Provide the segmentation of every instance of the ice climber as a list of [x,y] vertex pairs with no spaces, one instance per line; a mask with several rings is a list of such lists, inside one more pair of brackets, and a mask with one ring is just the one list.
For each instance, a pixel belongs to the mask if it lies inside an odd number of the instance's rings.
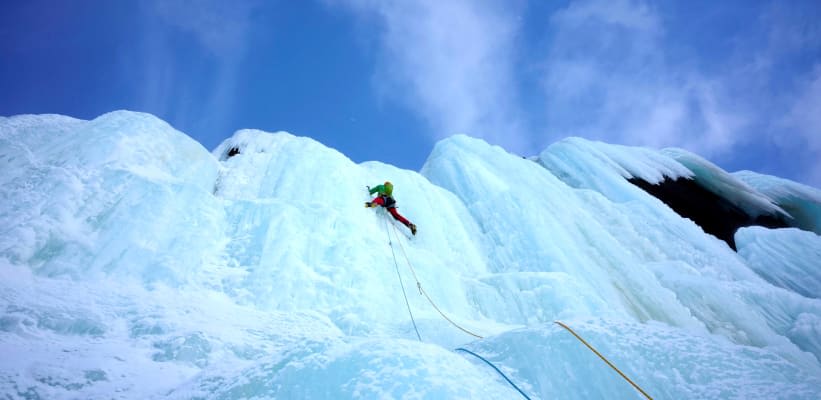
[[373,188],[367,186],[370,195],[378,192],[378,196],[371,201],[365,203],[365,207],[370,208],[380,206],[386,208],[393,218],[400,222],[410,229],[413,235],[415,235],[417,231],[416,225],[412,223],[397,212],[395,199],[392,197],[393,185],[391,182],[387,181],[383,184]]

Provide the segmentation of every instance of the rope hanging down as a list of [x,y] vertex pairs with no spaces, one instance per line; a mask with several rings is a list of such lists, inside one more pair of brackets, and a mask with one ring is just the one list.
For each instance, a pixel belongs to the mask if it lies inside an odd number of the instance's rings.
[[402,279],[396,259],[395,253],[393,249],[392,242],[389,229],[387,225],[389,221],[385,220],[386,228],[386,232],[388,235],[389,244],[391,249],[396,270],[404,298],[411,320],[418,339],[421,343],[422,340],[416,325],[406,294],[404,286]]
[[[444,314],[423,289],[420,282],[399,238],[399,233],[394,223],[390,225],[393,226],[394,234],[411,272],[416,282],[419,291],[442,317],[454,326],[466,333],[479,339],[484,338],[464,328],[453,321]],[[568,326],[560,321],[553,321],[557,324],[568,331],[629,383],[645,397],[649,400],[654,400],[648,394],[622,372],[613,364]],[[414,326],[418,339],[422,341],[412,314],[406,294],[393,247],[393,243],[388,226],[388,221],[386,218],[385,222],[392,254],[407,308]],[[523,396],[527,399],[530,400],[528,396],[494,365],[487,360],[476,354],[468,350],[461,348],[455,350],[468,353],[480,359],[492,367],[511,385]]]
[[[424,296],[428,301],[441,316],[455,327],[468,334],[479,339],[483,339],[483,337],[472,332],[464,328],[450,319],[442,312],[425,291],[422,287],[408,256],[407,255],[401,242],[402,241],[397,240],[411,272],[416,282],[420,294]],[[399,234],[395,225],[392,224],[396,238]],[[396,261],[394,255],[394,261]]]
[[495,370],[514,388],[527,400],[531,400],[526,394],[505,375],[502,371],[489,361],[475,353],[471,351],[467,350],[463,348],[458,348],[454,351],[461,351],[470,354],[483,361],[490,366]]
[[654,400],[650,396],[635,383],[631,380],[614,365],[602,355],[567,325],[559,321],[554,321],[554,322],[568,331],[593,352],[608,365],[624,378],[630,384],[649,400]]

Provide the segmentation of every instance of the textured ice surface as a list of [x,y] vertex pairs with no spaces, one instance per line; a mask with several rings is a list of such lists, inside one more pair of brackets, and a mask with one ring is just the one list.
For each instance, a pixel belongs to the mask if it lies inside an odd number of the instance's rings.
[[[88,122],[55,115],[0,118],[0,227],[0,395],[10,399],[211,398],[515,398],[520,395],[483,362],[453,350],[460,345],[487,357],[533,398],[641,398],[637,392],[552,320],[565,320],[657,399],[821,398],[821,302],[818,295],[818,235],[807,231],[748,228],[737,232],[739,254],[624,179],[637,176],[654,183],[669,177],[703,177],[732,199],[766,210],[817,210],[817,200],[803,188],[796,207],[783,200],[796,189],[787,181],[766,180],[771,188],[719,170],[695,156],[570,139],[553,144],[533,162],[464,135],[438,142],[420,174],[375,161],[358,164],[316,141],[283,133],[241,130],[211,152],[162,121],[144,113],[114,112]],[[366,187],[392,180],[400,212],[420,227],[415,238],[379,210],[365,209]],[[452,321],[485,337],[479,341],[449,324],[419,293],[416,280]],[[409,307],[422,341],[418,342]],[[398,270],[408,299],[406,306]]]
[[740,171],[733,174],[737,178],[770,198],[793,217],[799,228],[821,234],[821,190],[780,178],[756,173],[749,171]]

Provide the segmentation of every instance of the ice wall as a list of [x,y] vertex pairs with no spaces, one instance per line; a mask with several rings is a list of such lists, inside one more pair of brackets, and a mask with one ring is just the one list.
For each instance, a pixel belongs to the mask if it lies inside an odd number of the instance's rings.
[[[582,168],[544,170],[543,165],[509,155],[501,149],[464,136],[457,136],[439,143],[422,171],[433,182],[459,195],[495,243],[492,258],[505,267],[504,285],[496,283],[491,286],[513,288],[492,303],[529,299],[515,292],[536,291],[541,301],[529,308],[517,303],[507,308],[521,312],[521,318],[543,322],[550,318],[581,315],[611,316],[640,321],[654,320],[697,331],[702,329],[723,335],[739,343],[778,348],[786,356],[811,368],[816,368],[821,349],[802,340],[798,347],[783,336],[799,323],[795,307],[818,316],[818,303],[768,285],[722,242],[702,232],[698,226],[679,216],[656,199],[626,181],[621,173],[608,164],[590,161]],[[591,158],[580,139],[549,147],[539,159],[552,159],[552,165],[578,165]],[[616,147],[620,158],[639,157],[647,150],[639,149],[633,155],[628,148]],[[647,161],[652,168],[669,163]],[[563,291],[554,287],[568,288],[567,296],[559,296]],[[653,173],[637,169],[642,177]],[[599,186],[587,188],[592,182]]]
[[706,232],[726,242],[731,248],[736,249],[734,234],[739,228],[749,226],[765,226],[771,228],[796,227],[812,231],[815,221],[798,207],[794,217],[779,206],[776,200],[758,191],[705,159],[684,150],[671,148],[660,151],[649,149],[613,145],[576,138],[568,138],[550,146],[541,156],[534,159],[573,187],[592,188],[613,199],[640,199],[645,197],[631,188],[620,192],[624,186],[621,181],[625,179],[662,201],[682,217],[692,220]]
[[821,235],[821,190],[784,179],[748,171],[740,171],[733,174],[734,177],[767,196],[789,213],[797,227]]
[[[9,173],[3,175],[0,246],[0,372],[0,392],[10,398],[158,398],[514,398],[519,395],[487,365],[452,349],[461,345],[487,357],[534,398],[639,398],[633,389],[552,321],[561,318],[579,331],[657,398],[816,398],[821,396],[819,325],[821,308],[814,284],[801,278],[812,271],[813,236],[766,230],[744,231],[739,254],[624,179],[635,175],[651,181],[694,175],[691,169],[662,152],[569,139],[550,147],[534,163],[467,136],[455,136],[437,144],[420,174],[378,162],[354,163],[342,154],[308,138],[250,130],[240,131],[210,152],[160,120],[145,114],[115,111],[88,122],[57,116],[24,116],[0,119],[0,162]],[[364,187],[392,180],[400,212],[420,227],[415,238],[379,210],[362,207],[368,197]],[[486,338],[478,341],[450,324],[418,292],[415,279],[452,321]],[[768,275],[775,260],[783,266]]]
[[70,275],[79,278],[112,272],[118,275],[127,274],[148,280],[164,276],[170,280],[184,280],[193,265],[199,265],[209,254],[208,239],[202,237],[203,230],[214,230],[219,223],[220,211],[209,195],[217,175],[218,164],[198,143],[150,115],[127,112],[114,112],[90,121],[82,121],[60,116],[21,116],[3,119],[0,128],[1,161],[4,173],[0,179],[4,201],[0,223],[7,231],[0,239],[0,254],[13,264],[24,265],[43,275],[52,276]]

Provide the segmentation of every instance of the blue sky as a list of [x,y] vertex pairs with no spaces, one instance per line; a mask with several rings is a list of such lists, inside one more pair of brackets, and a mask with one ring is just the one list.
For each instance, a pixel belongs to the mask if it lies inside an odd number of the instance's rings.
[[358,161],[377,160],[418,171],[437,140],[459,132],[482,138],[517,154],[532,155],[565,136],[580,136],[612,143],[657,147],[681,147],[700,154],[728,170],[750,169],[821,187],[821,23],[821,1],[671,1],[595,0],[551,1],[501,0],[474,1],[282,0],[260,1],[184,0],[109,1],[101,0],[10,0],[0,6],[0,114],[57,113],[88,119],[119,108],[153,113],[212,149],[239,128],[255,128],[310,136]]

